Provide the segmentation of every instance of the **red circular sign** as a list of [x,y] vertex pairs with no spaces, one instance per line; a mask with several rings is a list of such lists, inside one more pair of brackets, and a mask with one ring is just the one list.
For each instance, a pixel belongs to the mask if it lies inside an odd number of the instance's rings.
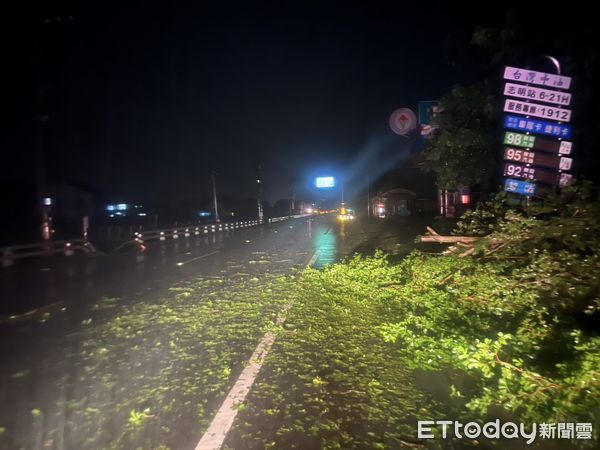
[[416,116],[414,112],[407,108],[401,108],[394,111],[390,117],[389,123],[391,128],[394,133],[401,135],[405,135],[416,128],[417,122]]

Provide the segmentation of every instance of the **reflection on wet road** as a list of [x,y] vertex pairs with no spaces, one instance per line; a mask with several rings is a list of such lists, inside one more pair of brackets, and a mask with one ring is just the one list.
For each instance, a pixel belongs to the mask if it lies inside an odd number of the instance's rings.
[[318,257],[315,263],[315,267],[320,268],[335,262],[337,258],[337,237],[334,231],[332,233],[332,226],[325,228],[320,228],[315,235],[315,246],[318,253]]
[[[230,231],[158,243],[148,243],[146,252],[103,255],[79,256],[28,261],[0,270],[0,315],[17,314],[42,306],[60,302],[68,304],[83,304],[103,296],[131,299],[149,290],[168,288],[171,284],[187,277],[199,275],[216,276],[235,276],[235,268],[247,265],[244,269],[252,273],[284,273],[294,266],[304,266],[314,252],[318,251],[317,267],[323,267],[348,255],[357,243],[357,237],[348,231],[357,229],[356,224],[338,223],[333,216],[318,216],[287,221],[250,229]],[[271,262],[267,263],[263,260],[256,262],[252,252],[263,252],[269,255]]]
[[[284,272],[297,265],[304,265],[315,247],[315,236],[319,235],[329,227],[330,217],[321,217],[311,220],[306,218],[282,222],[251,229],[230,231],[160,243],[149,243],[146,252],[105,255],[77,256],[44,260],[25,261],[12,267],[0,269],[0,314],[16,314],[58,302],[82,304],[102,296],[114,296],[122,298],[132,298],[149,289],[167,288],[174,282],[193,275],[226,276],[236,274],[231,268],[244,264],[250,264],[250,272]],[[265,252],[272,256],[272,262],[267,265],[264,261],[254,264],[253,252]]]

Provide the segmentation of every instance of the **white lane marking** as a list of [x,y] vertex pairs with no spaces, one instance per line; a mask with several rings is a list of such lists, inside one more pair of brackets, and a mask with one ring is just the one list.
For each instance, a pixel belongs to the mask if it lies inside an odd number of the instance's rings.
[[307,265],[307,267],[312,267],[318,258],[318,251],[316,251],[313,255],[309,261]]
[[215,254],[219,253],[219,251],[215,251],[213,252],[196,257],[189,260],[184,261],[180,262],[177,263],[177,266],[182,266],[185,264],[187,264],[207,257]]
[[310,267],[315,263],[318,258],[319,251],[315,251],[308,263],[306,267]]
[[[196,446],[194,450],[220,450],[229,431],[237,415],[239,405],[243,403],[253,384],[262,366],[264,361],[276,338],[276,334],[272,332],[267,332],[257,346],[246,366],[238,378],[220,407],[208,428]],[[289,309],[292,305],[287,303],[283,308],[277,318],[276,324],[280,326],[284,323],[286,314]],[[319,252],[315,252],[306,267],[310,267],[316,260]]]

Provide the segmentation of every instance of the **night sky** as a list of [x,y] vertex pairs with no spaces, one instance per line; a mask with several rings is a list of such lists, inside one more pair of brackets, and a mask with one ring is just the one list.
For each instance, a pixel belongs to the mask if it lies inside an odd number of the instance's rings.
[[292,184],[300,191],[308,184],[308,177],[322,171],[340,174],[352,169],[352,175],[401,160],[407,143],[388,129],[389,114],[398,107],[416,107],[417,101],[441,98],[455,84],[476,80],[479,74],[466,65],[452,64],[448,49],[454,41],[468,42],[475,24],[495,19],[502,24],[504,14],[488,11],[484,17],[470,17],[450,2],[411,4],[399,2],[344,1],[336,2],[196,2],[193,7],[179,7],[171,1],[158,8],[143,2],[134,3],[87,2],[88,6],[44,1],[14,17],[8,57],[13,78],[8,94],[10,117],[5,149],[10,149],[10,162],[1,168],[3,181],[33,180],[33,114],[50,114],[44,148],[45,165],[50,182],[80,182],[115,200],[170,198],[186,193],[209,194],[209,173],[216,172],[220,189],[228,195],[252,196],[257,164],[262,164],[266,198],[272,201],[289,196]]

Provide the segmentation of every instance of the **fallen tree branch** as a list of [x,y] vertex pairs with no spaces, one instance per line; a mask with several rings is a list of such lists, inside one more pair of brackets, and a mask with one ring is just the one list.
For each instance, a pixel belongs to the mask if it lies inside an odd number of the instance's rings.
[[462,258],[473,255],[475,253],[475,249],[473,246],[465,251],[459,254],[459,257]]
[[419,236],[420,242],[425,242],[448,243],[461,243],[466,244],[473,243],[477,242],[480,238],[479,237],[463,236],[450,236],[436,235],[434,236]]
[[463,244],[472,244],[478,241],[481,237],[465,236],[443,235],[438,234],[432,227],[427,226],[426,228],[428,235],[418,236],[417,239],[420,242],[433,242],[440,243]]
[[439,236],[439,234],[432,228],[428,226],[426,228],[429,233],[434,236]]
[[501,359],[499,356],[499,350],[494,353],[496,363],[512,370],[520,373],[524,376],[534,381],[539,385],[544,385],[553,388],[559,388],[559,385],[539,375],[530,372]]
[[505,242],[498,245],[494,248],[485,253],[486,258],[488,256],[489,256],[499,250],[506,246],[508,244]]
[[459,246],[466,248],[471,248],[472,246],[468,244],[466,244],[462,242],[457,242],[456,245]]

